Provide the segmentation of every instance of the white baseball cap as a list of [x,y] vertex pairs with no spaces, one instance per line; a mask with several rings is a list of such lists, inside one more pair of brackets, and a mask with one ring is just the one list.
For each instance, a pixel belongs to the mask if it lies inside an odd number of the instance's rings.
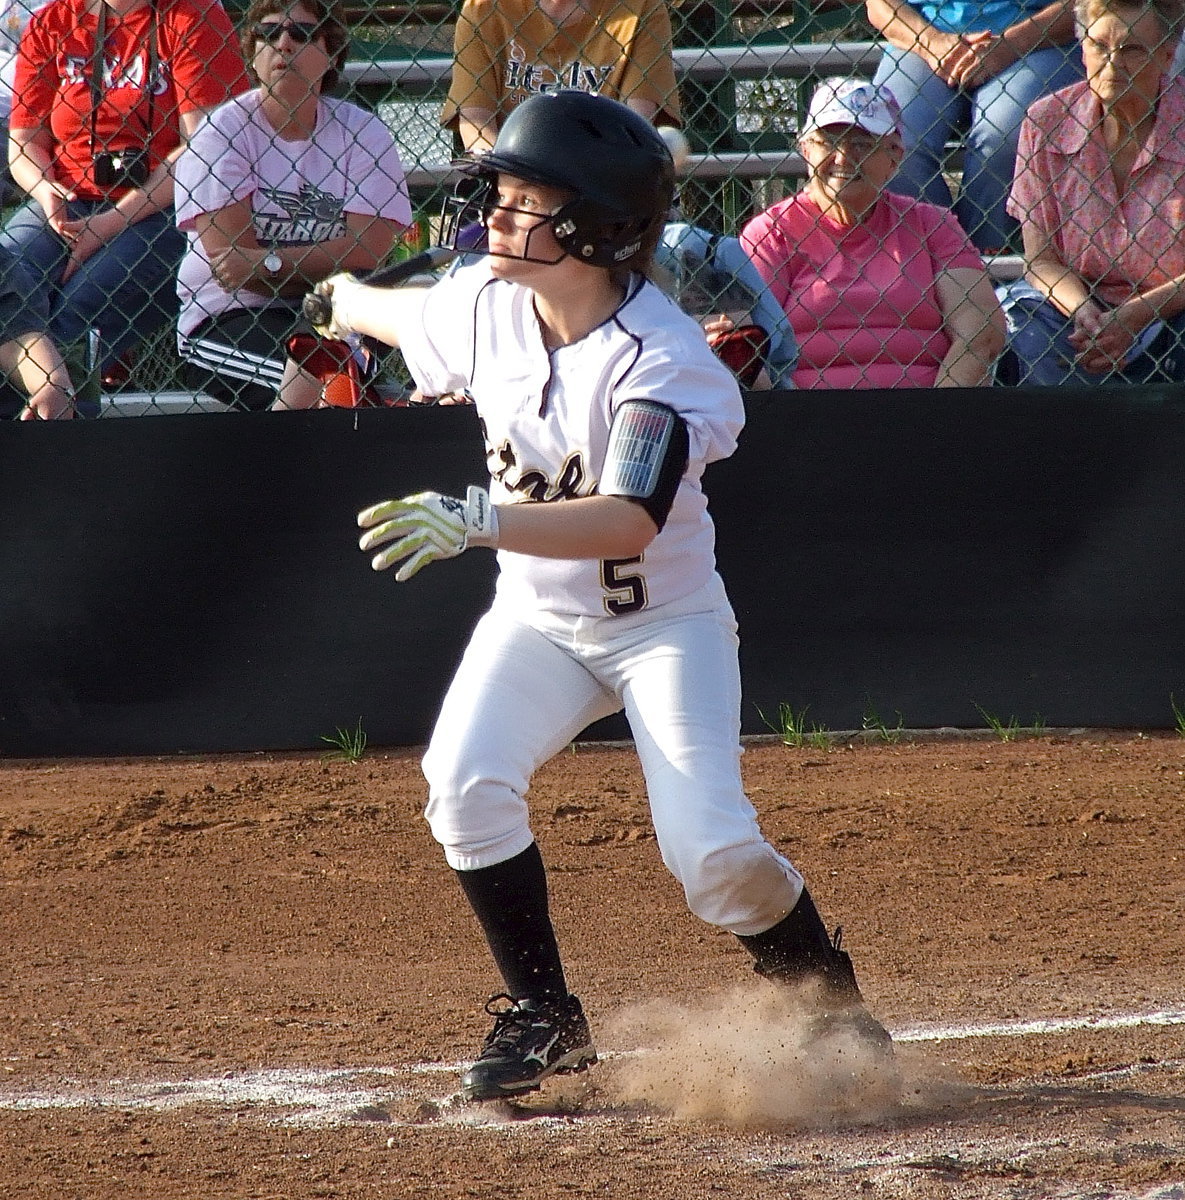
[[830,77],[822,81],[812,96],[801,133],[805,134],[829,125],[854,125],[875,136],[901,132],[901,112],[899,104],[889,89],[883,85],[875,86],[868,81],[843,77]]

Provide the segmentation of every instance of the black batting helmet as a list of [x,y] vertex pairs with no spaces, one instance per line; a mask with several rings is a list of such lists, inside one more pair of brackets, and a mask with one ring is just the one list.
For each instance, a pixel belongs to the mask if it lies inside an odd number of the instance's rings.
[[487,207],[499,173],[570,192],[572,196],[551,219],[554,236],[566,254],[583,262],[607,268],[629,264],[641,250],[652,251],[669,213],[675,189],[675,166],[665,142],[649,122],[624,104],[603,96],[569,89],[533,95],[511,112],[500,130],[492,150],[460,165],[467,175],[477,179],[479,187],[453,196],[453,228],[460,230],[466,220],[457,210],[457,200],[466,206],[471,220],[476,206]]

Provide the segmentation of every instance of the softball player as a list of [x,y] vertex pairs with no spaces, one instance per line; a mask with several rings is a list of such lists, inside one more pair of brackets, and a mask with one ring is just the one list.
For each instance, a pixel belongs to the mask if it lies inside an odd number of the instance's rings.
[[714,532],[699,481],[706,464],[732,454],[745,416],[737,383],[709,347],[700,327],[645,277],[675,189],[673,163],[661,138],[641,116],[602,96],[562,91],[532,96],[509,116],[492,150],[467,165],[478,186],[456,204],[454,230],[477,214],[487,231],[488,254],[422,292],[372,290],[349,276],[335,276],[317,288],[333,300],[329,336],[360,332],[400,346],[417,384],[426,395],[468,390],[482,420],[491,482],[460,499],[428,492],[374,505],[357,517],[373,566],[406,581],[425,565],[473,547],[496,547],[500,572],[493,604],[476,627],[447,695],[423,764],[430,791],[426,816],[486,935],[506,990],[486,1004],[494,1026],[461,1086],[468,1099],[487,1100],[532,1091],[549,1075],[584,1070],[597,1059],[581,1004],[569,991],[549,914],[545,869],[530,828],[526,795],[534,771],[592,722],[624,707],[638,749],[660,851],[698,917],[735,933],[752,953],[759,973],[778,980],[821,979],[829,1017],[842,1012],[886,1044],[888,1036],[863,1008],[849,958],[829,937],[797,870],[765,841],[742,785],[739,765],[740,685],[735,621],[714,563]]

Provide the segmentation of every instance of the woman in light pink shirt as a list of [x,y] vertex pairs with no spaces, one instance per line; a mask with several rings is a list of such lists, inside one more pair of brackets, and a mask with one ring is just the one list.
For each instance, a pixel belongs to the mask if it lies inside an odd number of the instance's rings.
[[981,258],[950,211],[885,190],[902,155],[898,108],[887,89],[858,80],[828,79],[814,93],[799,142],[810,172],[804,190],[751,219],[740,239],[773,294],[784,307],[800,346],[794,387],[839,389],[979,386],[990,380],[1004,339],[1004,320]]
[[1024,278],[1000,290],[1008,317],[1012,382],[1040,385],[1185,381],[1185,81],[1169,72],[1185,19],[1179,0],[1129,3],[1124,0],[1078,0],[1076,15],[1088,78],[1032,104],[1023,126],[1009,209],[1022,223],[1026,268]]

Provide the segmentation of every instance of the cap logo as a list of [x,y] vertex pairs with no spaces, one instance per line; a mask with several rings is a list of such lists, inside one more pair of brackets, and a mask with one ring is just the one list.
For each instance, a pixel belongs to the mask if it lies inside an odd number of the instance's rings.
[[864,80],[834,77],[821,82],[809,105],[806,128],[816,128],[827,123],[854,123],[875,134],[882,135],[900,128],[899,121],[900,107],[888,88],[874,85]]

